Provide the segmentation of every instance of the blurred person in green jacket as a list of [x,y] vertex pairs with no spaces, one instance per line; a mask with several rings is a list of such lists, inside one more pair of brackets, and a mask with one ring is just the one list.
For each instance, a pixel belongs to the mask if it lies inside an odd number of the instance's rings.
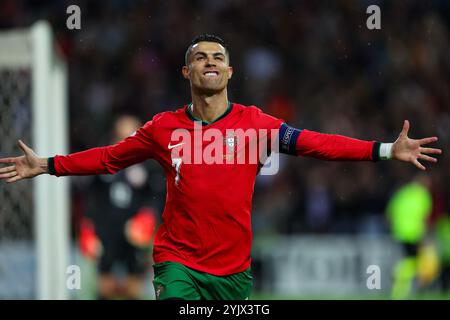
[[389,202],[386,209],[387,216],[394,239],[402,245],[404,252],[404,257],[394,266],[394,280],[391,296],[394,299],[406,299],[412,292],[413,285],[418,273],[418,255],[420,246],[425,237],[427,230],[427,220],[432,210],[431,179],[426,175],[422,173],[414,177],[413,181],[401,187],[394,193]]

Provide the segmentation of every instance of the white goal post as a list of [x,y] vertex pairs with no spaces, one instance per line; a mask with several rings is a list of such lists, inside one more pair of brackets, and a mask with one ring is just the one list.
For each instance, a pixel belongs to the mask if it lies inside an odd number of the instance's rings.
[[[21,81],[12,76],[18,70],[24,70],[29,76],[29,110],[31,127],[25,129],[30,140],[24,142],[30,144],[37,154],[44,157],[57,153],[64,154],[68,152],[67,77],[67,66],[55,49],[51,27],[46,21],[38,21],[29,28],[8,30],[0,30],[0,72],[4,79],[14,78],[9,86],[0,86],[0,103],[2,122],[9,128],[8,123],[17,119],[15,108],[15,91],[20,91]],[[28,189],[32,189],[29,208],[32,221],[31,235],[32,252],[35,256],[33,294],[31,298],[44,299],[69,299],[66,283],[66,271],[69,264],[69,239],[70,235],[69,222],[70,201],[69,196],[69,182],[68,178],[60,179],[47,175],[41,175],[29,182],[23,181],[16,183],[17,185],[29,183]],[[0,156],[10,156],[19,154],[19,149],[14,147],[17,140],[26,138],[17,135],[17,133],[11,132],[1,140],[8,139],[8,144],[0,143]],[[16,213],[12,208],[18,208],[14,205],[7,206],[7,201],[19,201],[13,199],[12,192],[7,193],[6,188],[14,188],[13,184],[2,184],[0,191],[9,194],[1,198],[5,205],[0,207],[0,214],[13,220]],[[0,234],[0,244],[8,242],[14,243],[20,235],[11,240]],[[5,221],[4,226],[17,225]],[[9,259],[7,254],[2,259]],[[12,292],[12,298],[17,297]]]

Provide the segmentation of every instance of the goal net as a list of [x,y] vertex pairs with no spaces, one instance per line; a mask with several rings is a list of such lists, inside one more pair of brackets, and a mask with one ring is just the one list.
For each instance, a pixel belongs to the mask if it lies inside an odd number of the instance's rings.
[[[69,211],[68,180],[42,175],[32,180],[24,180],[10,185],[0,181],[0,299],[67,299],[66,272],[69,262]],[[67,153],[67,75],[65,64],[54,49],[51,28],[47,22],[39,21],[29,28],[13,30],[0,30],[0,157],[16,156],[21,154],[16,141],[20,139],[30,146],[41,156],[50,156],[54,153]]]

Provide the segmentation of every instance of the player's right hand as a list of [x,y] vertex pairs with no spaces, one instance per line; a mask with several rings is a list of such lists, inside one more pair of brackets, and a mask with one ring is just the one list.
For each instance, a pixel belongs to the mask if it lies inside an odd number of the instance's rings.
[[32,178],[38,175],[48,172],[47,162],[47,158],[40,158],[35,154],[33,150],[20,140],[19,139],[18,145],[25,155],[17,157],[0,158],[0,163],[13,164],[6,167],[0,168],[0,179],[5,180],[9,183],[15,182],[20,180],[28,178]]

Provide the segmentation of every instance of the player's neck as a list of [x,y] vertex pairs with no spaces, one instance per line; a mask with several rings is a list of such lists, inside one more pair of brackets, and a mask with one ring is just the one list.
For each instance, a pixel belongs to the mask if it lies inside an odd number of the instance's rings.
[[193,106],[191,111],[194,117],[199,119],[208,123],[212,122],[221,116],[225,113],[228,107],[228,101],[227,92],[228,91],[224,90],[219,93],[211,96],[202,95],[198,95],[192,94],[192,100]]

